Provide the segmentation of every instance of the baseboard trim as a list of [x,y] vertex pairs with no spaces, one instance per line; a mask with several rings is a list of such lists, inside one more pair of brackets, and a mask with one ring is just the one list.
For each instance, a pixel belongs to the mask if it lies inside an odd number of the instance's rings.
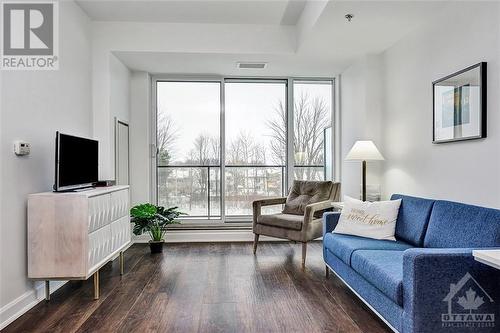
[[[254,240],[254,233],[250,230],[239,230],[169,230],[166,235],[165,239],[166,243],[189,243],[194,242],[198,243],[205,242],[250,242]],[[144,234],[140,236],[134,236],[133,241],[135,243],[147,243],[150,239],[148,234]],[[264,236],[260,236],[259,241],[287,241],[287,240]]]
[[[45,299],[45,286],[44,282],[35,282],[35,287],[7,304],[0,309],[0,330],[4,329],[8,325],[24,314],[36,305],[41,301]],[[68,281],[51,281],[50,284],[51,293],[55,292],[58,289],[64,285]]]

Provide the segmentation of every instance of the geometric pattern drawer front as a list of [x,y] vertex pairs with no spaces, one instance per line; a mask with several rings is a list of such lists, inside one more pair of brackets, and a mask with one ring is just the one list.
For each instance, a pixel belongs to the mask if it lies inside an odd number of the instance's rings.
[[125,216],[110,224],[111,232],[111,250],[112,252],[116,250],[124,245],[129,243],[131,240],[131,227],[130,220],[129,216]]
[[110,193],[111,217],[111,221],[114,221],[122,217],[129,215],[129,193],[128,189],[114,192]]
[[107,256],[111,253],[111,234],[110,225],[107,225],[88,235],[88,241],[89,239],[88,248],[88,269],[92,268],[93,266],[97,264]]
[[89,217],[88,232],[90,233],[98,229],[111,222],[111,209],[110,194],[105,194],[103,195],[95,196],[89,198],[88,203]]

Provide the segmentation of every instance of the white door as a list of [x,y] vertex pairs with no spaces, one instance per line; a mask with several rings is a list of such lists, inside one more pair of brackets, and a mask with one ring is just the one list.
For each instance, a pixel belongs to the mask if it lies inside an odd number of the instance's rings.
[[129,185],[129,128],[128,124],[118,120],[116,120],[115,125],[116,140],[115,141],[115,176],[117,185]]

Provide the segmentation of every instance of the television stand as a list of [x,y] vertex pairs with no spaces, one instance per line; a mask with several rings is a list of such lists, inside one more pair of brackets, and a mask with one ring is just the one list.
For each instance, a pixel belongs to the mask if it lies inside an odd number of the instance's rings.
[[46,299],[50,300],[50,290],[48,280],[86,280],[93,275],[94,282],[94,300],[99,298],[99,269],[118,256],[120,257],[120,273],[123,274],[123,253],[131,244],[131,230],[129,212],[129,186],[113,186],[105,188],[88,188],[83,191],[58,193],[50,192],[28,195],[28,226],[27,230],[28,254],[28,278],[46,281]]
[[91,186],[93,187],[89,187],[81,188],[68,191],[71,192],[83,192],[87,191],[94,190],[97,188],[95,187]]

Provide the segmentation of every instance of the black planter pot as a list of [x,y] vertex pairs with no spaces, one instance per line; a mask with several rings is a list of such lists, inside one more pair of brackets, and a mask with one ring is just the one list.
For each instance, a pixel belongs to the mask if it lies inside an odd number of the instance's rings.
[[150,249],[152,254],[158,253],[162,253],[163,252],[163,248],[164,240],[160,241],[149,241],[149,243]]

